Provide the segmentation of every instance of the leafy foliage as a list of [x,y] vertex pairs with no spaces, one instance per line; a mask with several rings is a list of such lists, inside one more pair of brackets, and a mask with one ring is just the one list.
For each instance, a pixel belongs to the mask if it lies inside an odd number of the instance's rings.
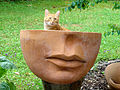
[[75,0],[77,1],[73,1],[69,7],[64,10],[68,9],[70,11],[76,7],[77,5],[77,8],[81,10],[82,9],[88,8],[89,1],[87,0]]
[[0,78],[5,74],[7,70],[2,68],[1,66],[0,68]]
[[9,86],[5,83],[7,82],[2,82],[0,85],[0,90],[10,90]]
[[101,1],[107,2],[107,0],[95,0],[92,2],[89,1],[91,0],[76,0],[75,2],[74,0],[68,8],[65,8],[65,12],[67,9],[70,11],[76,7],[77,5],[77,8],[81,10],[81,9],[85,9],[89,7],[90,5],[93,6],[94,6],[96,2],[96,4],[103,2]]
[[115,1],[113,8],[114,9],[120,9],[120,4],[116,2]]
[[97,4],[102,2],[103,1],[107,3],[108,0],[95,0],[96,5]]
[[13,82],[10,82],[7,78],[6,82],[2,82],[0,85],[0,90],[16,90],[16,87]]
[[0,59],[0,66],[4,69],[15,69],[17,67],[7,59],[6,58],[5,56],[1,56]]
[[[0,78],[6,73],[8,69],[13,69],[17,67],[7,59],[5,58],[7,57],[1,56],[0,59]],[[0,90],[16,90],[16,87],[13,82],[11,82],[7,79],[6,78],[6,82],[4,82],[0,83]]]
[[14,1],[14,2],[25,1],[32,1],[30,0],[0,0],[1,1],[5,1],[9,2]]
[[104,31],[104,35],[105,37],[110,35],[114,35],[114,33],[118,33],[116,34],[120,35],[120,25],[114,24],[109,24],[108,26],[110,27],[111,31],[105,32]]

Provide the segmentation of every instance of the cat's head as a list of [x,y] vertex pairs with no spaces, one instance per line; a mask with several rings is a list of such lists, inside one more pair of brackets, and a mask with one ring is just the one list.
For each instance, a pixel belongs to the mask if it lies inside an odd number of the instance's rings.
[[49,13],[49,12],[46,8],[45,12],[44,23],[49,26],[55,26],[59,24],[59,19],[60,11],[58,11],[54,14]]

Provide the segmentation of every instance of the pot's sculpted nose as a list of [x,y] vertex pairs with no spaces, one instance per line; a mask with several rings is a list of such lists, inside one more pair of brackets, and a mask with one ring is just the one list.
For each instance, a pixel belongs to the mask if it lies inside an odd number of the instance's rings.
[[76,35],[70,34],[66,36],[64,48],[64,54],[69,57],[72,56],[76,56],[74,55],[81,57],[81,59],[84,55],[84,54],[81,42],[83,40],[81,39]]

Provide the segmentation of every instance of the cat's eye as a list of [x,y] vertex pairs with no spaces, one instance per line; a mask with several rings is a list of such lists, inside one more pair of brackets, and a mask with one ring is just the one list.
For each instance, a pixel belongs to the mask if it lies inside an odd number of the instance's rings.
[[56,20],[56,18],[53,19]]
[[51,19],[51,17],[48,18]]

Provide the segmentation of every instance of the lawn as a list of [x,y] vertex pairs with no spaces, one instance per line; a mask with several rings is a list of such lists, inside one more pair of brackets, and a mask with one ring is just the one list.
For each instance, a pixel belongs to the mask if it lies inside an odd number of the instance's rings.
[[[110,31],[110,26],[109,28],[108,24],[116,24],[120,25],[120,10],[112,10],[113,4],[113,2],[104,3],[100,3],[94,6],[80,12],[80,10],[76,9],[72,10],[71,12],[67,11],[68,12],[63,12],[63,8],[67,7],[70,2],[71,1],[65,0],[44,0],[38,1],[40,0],[36,1],[32,1],[20,2],[13,3],[15,2],[0,2],[0,55],[5,56],[12,62],[17,66],[17,69],[6,72],[8,73],[0,79],[0,82],[4,80],[4,78],[7,78],[15,83],[17,90],[43,90],[41,80],[34,75],[30,70],[26,64],[23,57],[20,44],[20,30],[24,30],[28,29],[30,30],[39,29],[43,30],[43,28],[44,12],[47,7],[51,13],[55,13],[58,9],[59,10],[61,11],[60,20],[60,24],[65,27],[71,30],[71,31],[90,32],[96,32],[104,34],[103,33],[106,31]],[[100,50],[96,61],[97,62],[101,60],[109,60],[116,59],[120,58],[120,35],[114,34],[116,35],[112,35],[105,37],[102,34],[102,39]],[[14,73],[19,71],[19,74]]]

